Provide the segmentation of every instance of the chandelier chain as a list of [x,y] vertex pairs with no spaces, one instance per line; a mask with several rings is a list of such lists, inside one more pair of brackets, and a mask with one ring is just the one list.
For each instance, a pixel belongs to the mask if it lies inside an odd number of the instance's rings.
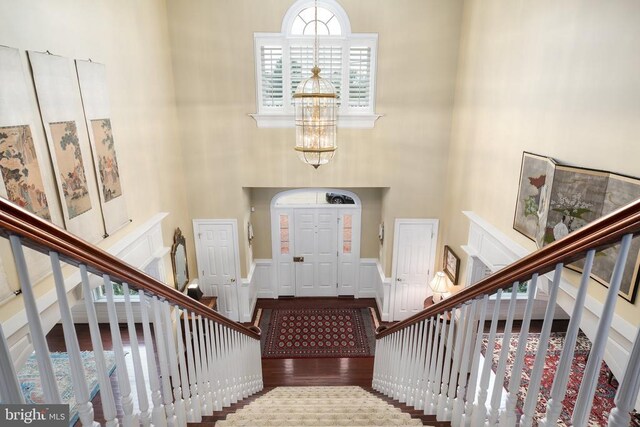
[[318,59],[319,53],[318,55],[319,47],[318,26],[318,11],[317,0],[315,0],[314,4],[315,22],[314,20],[315,32],[314,30],[315,35],[314,48],[314,63],[315,67],[318,67]]

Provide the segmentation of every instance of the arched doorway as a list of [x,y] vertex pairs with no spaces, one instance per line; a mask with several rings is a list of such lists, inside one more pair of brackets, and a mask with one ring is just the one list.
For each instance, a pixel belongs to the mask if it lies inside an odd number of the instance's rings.
[[284,191],[274,196],[271,203],[272,253],[275,279],[279,296],[295,296],[299,297],[357,295],[360,254],[361,216],[362,207],[360,199],[355,193],[346,190],[317,188],[307,188]]

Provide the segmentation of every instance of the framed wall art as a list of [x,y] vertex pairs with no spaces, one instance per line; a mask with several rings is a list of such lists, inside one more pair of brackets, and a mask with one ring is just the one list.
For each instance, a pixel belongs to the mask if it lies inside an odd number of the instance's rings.
[[443,269],[444,273],[448,276],[454,286],[456,286],[458,281],[459,272],[460,266],[460,259],[447,244],[444,247],[443,265]]
[[549,206],[549,201],[556,163],[552,158],[531,153],[523,152],[520,177],[514,217],[513,228],[536,243],[538,247],[542,247],[542,243],[546,229],[547,217]]

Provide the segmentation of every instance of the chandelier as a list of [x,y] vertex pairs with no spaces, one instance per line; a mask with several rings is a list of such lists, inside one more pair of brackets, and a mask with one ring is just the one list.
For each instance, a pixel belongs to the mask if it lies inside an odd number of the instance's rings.
[[335,90],[330,81],[321,77],[318,65],[319,38],[318,33],[317,0],[315,0],[315,32],[314,55],[314,66],[311,71],[313,76],[300,82],[293,96],[295,112],[296,142],[295,150],[302,161],[316,168],[329,162],[333,157],[337,148],[336,133],[337,109],[337,98]]

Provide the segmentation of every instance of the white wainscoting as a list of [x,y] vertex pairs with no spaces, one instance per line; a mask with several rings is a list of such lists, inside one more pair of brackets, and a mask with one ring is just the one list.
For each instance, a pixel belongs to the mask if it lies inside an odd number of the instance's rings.
[[[493,272],[529,254],[528,250],[517,244],[491,224],[473,212],[464,212],[470,221],[469,238],[468,244],[462,248],[472,257],[476,257],[489,267]],[[638,329],[618,315],[614,314],[604,358],[618,380],[622,379],[634,339]],[[587,294],[580,328],[592,342],[595,337],[598,322],[603,309],[604,303]],[[557,305],[567,313],[572,313],[575,303],[576,288],[563,278],[560,282],[560,287],[557,299]],[[540,278],[536,298],[544,299],[548,293],[548,285],[552,282],[554,274],[550,272]],[[467,265],[468,280],[473,271]],[[639,396],[636,407],[640,407],[640,398]]]
[[251,265],[249,273],[247,278],[242,278],[238,297],[239,299],[240,322],[250,322],[252,319],[254,309],[257,301],[258,293],[257,277],[256,273],[257,269],[257,264],[255,260]]
[[376,298],[377,294],[378,272],[377,266],[378,260],[374,258],[362,258],[360,260],[358,288],[357,297],[360,298]]
[[[273,262],[269,259],[255,259],[252,265],[248,279],[242,279],[242,289],[240,302],[242,321],[250,321],[255,307],[256,298],[265,298],[278,299],[278,293],[273,272]],[[385,277],[378,259],[372,258],[365,258],[360,260],[357,298],[375,298],[381,317],[381,321],[389,321],[390,317],[389,307],[390,299],[391,278]]]

